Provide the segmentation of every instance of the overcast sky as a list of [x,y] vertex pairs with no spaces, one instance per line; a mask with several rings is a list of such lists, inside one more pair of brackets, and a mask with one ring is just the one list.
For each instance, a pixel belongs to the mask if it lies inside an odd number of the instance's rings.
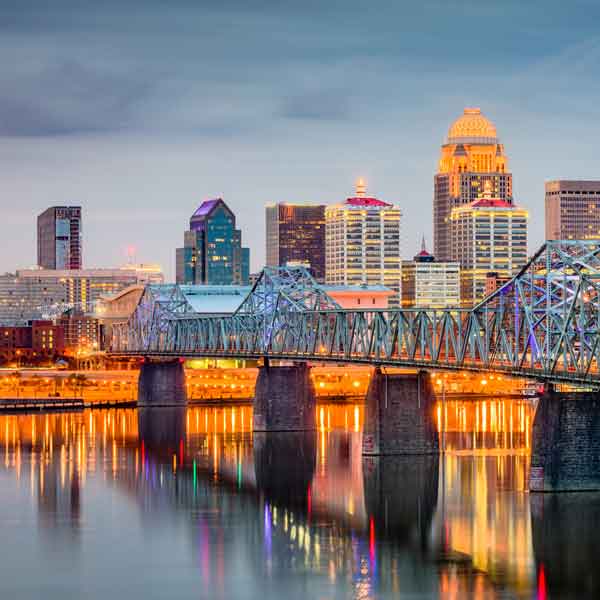
[[126,262],[126,247],[135,245],[139,261],[161,263],[169,279],[174,277],[175,248],[180,245],[191,214],[202,200],[221,195],[236,214],[255,271],[264,262],[264,204],[276,201],[334,203],[351,194],[356,177],[366,177],[371,194],[400,205],[404,213],[404,255],[413,256],[423,233],[431,240],[432,188],[440,147],[451,123],[466,106],[478,106],[495,123],[513,172],[515,200],[531,210],[530,251],[543,240],[543,181],[554,178],[600,178],[600,4],[596,1],[472,1],[282,0],[262,1],[92,0],[0,0],[0,272],[36,263],[35,216],[49,205],[73,203],[83,205],[85,266],[113,266]]

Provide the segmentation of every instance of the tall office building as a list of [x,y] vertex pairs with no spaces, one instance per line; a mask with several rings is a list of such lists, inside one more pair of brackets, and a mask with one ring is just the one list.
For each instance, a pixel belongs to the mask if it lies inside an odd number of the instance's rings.
[[470,306],[483,298],[489,285],[488,278],[492,272],[499,281],[506,281],[516,274],[527,261],[527,232],[528,214],[526,210],[493,195],[491,181],[487,181],[482,197],[470,203],[453,208],[450,219],[451,227],[452,253],[461,266],[461,298],[464,306]]
[[600,181],[570,180],[558,180],[546,182],[545,187],[545,234],[547,240],[594,239],[600,239]]
[[457,260],[452,254],[452,243],[450,237],[450,217],[453,208],[469,204],[480,197],[486,181],[490,182],[494,196],[509,205],[513,203],[512,194],[512,176],[508,169],[508,162],[503,146],[498,140],[495,125],[482,115],[479,108],[464,108],[464,114],[455,121],[449,129],[447,141],[442,145],[438,171],[434,178],[434,195],[433,206],[434,228],[434,255],[441,261]]
[[241,246],[241,231],[236,228],[236,219],[234,214],[220,198],[203,202],[190,219],[190,229],[184,233],[184,247],[176,249],[176,282],[182,284],[194,284],[247,285],[249,278],[249,249]]
[[295,205],[283,203],[266,206],[266,266],[284,266],[288,264],[299,264],[307,266],[317,281],[321,283],[325,282],[325,205]]
[[460,306],[460,265],[456,262],[442,262],[436,261],[434,256],[428,252],[423,238],[421,251],[410,261],[402,261],[402,307],[407,308],[436,308],[456,307]]
[[389,306],[399,307],[401,296],[401,212],[399,207],[366,195],[365,183],[360,179],[357,184],[355,196],[348,198],[342,203],[326,207],[326,283],[333,285],[382,285],[394,290],[394,295],[389,298]]
[[37,217],[37,265],[45,269],[82,269],[81,226],[81,206],[61,206],[59,207],[50,207]]

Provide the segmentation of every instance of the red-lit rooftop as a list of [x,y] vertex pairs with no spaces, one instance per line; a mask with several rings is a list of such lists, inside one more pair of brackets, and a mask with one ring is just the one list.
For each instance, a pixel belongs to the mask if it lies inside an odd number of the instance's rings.
[[368,196],[366,194],[366,184],[365,179],[359,178],[356,183],[356,195],[352,197],[347,198],[344,204],[348,206],[363,207],[391,207],[394,205],[382,201],[374,197]]
[[346,200],[345,204],[352,206],[375,207],[389,207],[393,205],[372,197],[351,197]]
[[512,205],[506,201],[499,198],[481,198],[471,203],[472,208],[510,208]]

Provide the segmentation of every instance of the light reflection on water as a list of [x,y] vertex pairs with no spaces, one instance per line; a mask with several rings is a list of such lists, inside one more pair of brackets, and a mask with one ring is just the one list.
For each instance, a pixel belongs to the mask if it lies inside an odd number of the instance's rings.
[[527,482],[532,409],[528,401],[491,400],[476,402],[449,401],[435,410],[440,425],[447,424],[445,457],[361,458],[362,406],[343,405],[318,406],[316,434],[252,434],[251,407],[87,411],[79,414],[0,416],[0,439],[3,468],[0,472],[0,520],[4,541],[0,564],[0,593],[13,598],[118,597],[143,598],[372,598],[405,597],[474,598],[568,596],[568,590],[577,589],[580,598],[599,590],[593,562],[600,538],[592,525],[600,516],[598,495],[569,495],[568,500],[528,495]]

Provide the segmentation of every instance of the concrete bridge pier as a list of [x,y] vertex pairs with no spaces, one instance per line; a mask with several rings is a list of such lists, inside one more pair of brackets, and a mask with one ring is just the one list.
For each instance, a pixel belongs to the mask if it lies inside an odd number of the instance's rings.
[[554,492],[600,490],[600,392],[581,392],[559,393],[550,388],[540,397],[533,423],[529,488],[531,492]]
[[187,402],[185,375],[183,364],[179,359],[168,361],[145,361],[140,368],[138,384],[138,406],[185,406]]
[[258,432],[311,431],[316,430],[316,396],[314,386],[310,376],[310,367],[303,362],[292,366],[271,366],[267,363],[260,368],[256,383],[255,390],[253,417],[253,431]]
[[377,367],[372,377],[367,394],[363,438],[363,455],[426,454],[439,454],[439,441],[434,412],[435,408],[435,397],[429,374],[423,370],[415,374],[397,373],[387,374]]

